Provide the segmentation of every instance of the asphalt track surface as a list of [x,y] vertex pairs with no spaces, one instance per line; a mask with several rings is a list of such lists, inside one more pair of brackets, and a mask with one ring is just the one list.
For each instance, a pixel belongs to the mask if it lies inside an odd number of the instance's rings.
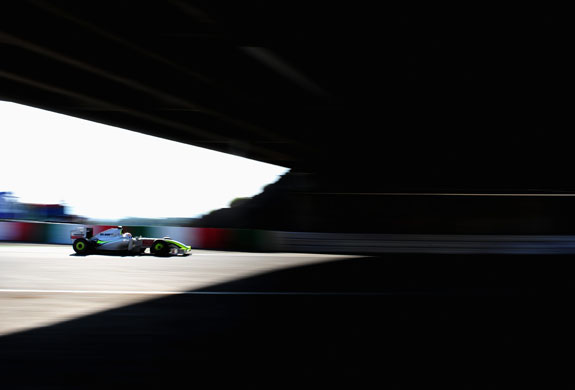
[[57,246],[0,244],[0,389],[115,388],[266,388],[440,388],[477,389],[573,387],[572,358],[575,342],[573,255],[492,255],[388,254],[375,257],[194,251],[194,255],[183,258],[156,258],[152,256],[73,256],[70,247]]

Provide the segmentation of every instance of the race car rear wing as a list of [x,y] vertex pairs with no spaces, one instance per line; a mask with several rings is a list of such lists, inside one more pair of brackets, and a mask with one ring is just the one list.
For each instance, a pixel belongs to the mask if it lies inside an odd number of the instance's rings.
[[70,238],[73,239],[83,238],[88,239],[92,238],[93,234],[93,228],[91,227],[86,227],[82,226],[77,228],[70,233]]

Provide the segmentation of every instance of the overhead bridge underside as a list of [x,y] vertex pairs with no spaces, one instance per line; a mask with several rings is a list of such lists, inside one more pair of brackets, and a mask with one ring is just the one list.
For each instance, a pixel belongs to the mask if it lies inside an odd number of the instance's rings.
[[[379,192],[425,191],[494,192],[520,191],[568,192],[574,189],[571,171],[573,151],[566,132],[571,128],[566,95],[572,83],[565,24],[557,14],[541,10],[494,9],[412,8],[304,3],[196,1],[177,0],[136,2],[76,1],[53,2],[37,1],[4,2],[0,7],[0,98],[219,151],[289,167],[296,171],[316,174],[324,191]],[[90,137],[78,130],[78,137]]]

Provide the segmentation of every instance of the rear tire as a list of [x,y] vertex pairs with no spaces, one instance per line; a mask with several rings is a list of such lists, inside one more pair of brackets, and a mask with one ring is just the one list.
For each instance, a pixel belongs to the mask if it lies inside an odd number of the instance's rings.
[[88,253],[89,251],[89,246],[88,241],[83,238],[80,238],[75,240],[73,244],[73,248],[76,253],[80,255],[84,255]]
[[161,240],[156,240],[150,249],[151,253],[155,255],[156,256],[167,256],[169,253],[169,247],[167,243],[165,241]]

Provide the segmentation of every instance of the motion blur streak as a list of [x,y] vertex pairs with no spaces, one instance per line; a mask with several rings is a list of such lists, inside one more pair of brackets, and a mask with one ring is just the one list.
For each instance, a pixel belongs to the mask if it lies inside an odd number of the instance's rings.
[[[300,232],[258,230],[254,229],[225,229],[155,226],[130,226],[123,229],[135,235],[147,237],[162,237],[167,236],[191,246],[196,249],[212,249],[254,252],[284,252],[342,254],[420,253],[503,254],[575,254],[575,235],[570,234],[558,235],[484,234],[479,235],[461,234],[400,234]],[[78,226],[74,224],[15,222],[0,222],[0,241],[59,244],[73,244],[69,232]],[[93,230],[97,233],[109,227],[96,225]],[[52,251],[45,250],[46,255]],[[27,248],[28,253],[33,249]]]
[[416,193],[412,192],[406,193],[408,192],[317,192],[315,193],[306,193],[309,195],[355,195],[378,196],[450,196],[457,197],[461,196],[484,197],[575,197],[575,194],[571,193],[461,193],[453,192],[449,193],[435,192],[418,192]]

